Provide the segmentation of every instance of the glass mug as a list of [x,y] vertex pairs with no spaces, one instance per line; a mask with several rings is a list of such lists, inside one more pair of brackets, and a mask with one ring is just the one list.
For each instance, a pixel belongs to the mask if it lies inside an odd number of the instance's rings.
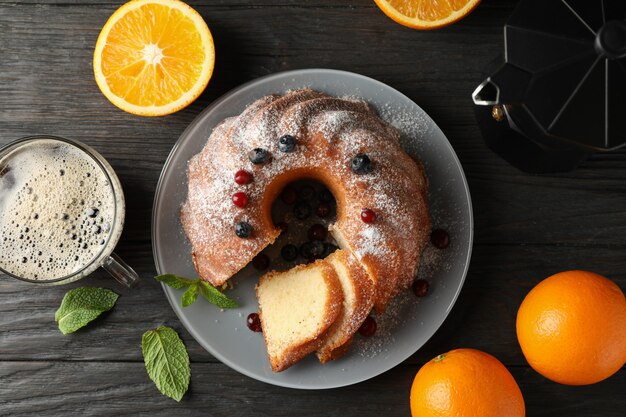
[[0,272],[17,279],[33,283],[53,285],[69,283],[85,277],[101,266],[124,286],[131,287],[139,281],[137,273],[117,256],[113,251],[121,235],[125,214],[125,200],[119,179],[107,161],[95,150],[77,141],[47,135],[22,138],[7,145],[0,150]]

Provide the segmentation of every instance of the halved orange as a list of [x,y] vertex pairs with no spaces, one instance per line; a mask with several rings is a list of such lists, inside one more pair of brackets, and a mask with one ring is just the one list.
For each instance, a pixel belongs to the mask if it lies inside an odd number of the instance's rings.
[[471,12],[480,2],[480,0],[374,0],[379,8],[389,17],[398,23],[411,28],[428,30],[443,27],[459,20]]
[[93,63],[95,78],[100,90],[115,105],[126,112],[146,116],[160,116],[175,112],[187,106],[199,96],[207,85],[214,69],[215,53],[212,36],[202,17],[191,7],[179,0],[133,0],[120,7],[109,19],[101,31],[95,47]]

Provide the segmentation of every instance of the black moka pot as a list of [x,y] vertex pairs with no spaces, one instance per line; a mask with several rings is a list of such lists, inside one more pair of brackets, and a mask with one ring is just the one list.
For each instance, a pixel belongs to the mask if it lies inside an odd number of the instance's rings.
[[477,87],[472,96],[478,121],[485,140],[489,147],[517,168],[530,173],[546,173],[572,170],[592,153],[614,150],[626,145],[626,0],[521,0],[505,26],[505,63]]

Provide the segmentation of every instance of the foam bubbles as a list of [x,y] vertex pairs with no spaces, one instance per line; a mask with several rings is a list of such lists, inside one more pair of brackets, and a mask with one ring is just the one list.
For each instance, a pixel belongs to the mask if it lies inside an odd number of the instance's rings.
[[33,280],[54,280],[73,274],[92,262],[105,247],[112,229],[115,215],[115,196],[105,173],[90,156],[72,145],[52,139],[25,142],[0,160],[0,267],[11,274]]

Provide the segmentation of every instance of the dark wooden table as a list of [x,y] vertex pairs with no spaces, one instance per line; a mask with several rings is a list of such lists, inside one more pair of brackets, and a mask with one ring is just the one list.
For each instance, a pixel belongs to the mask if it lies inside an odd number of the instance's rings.
[[[0,0],[0,145],[23,136],[44,132],[78,139],[98,149],[116,169],[126,192],[128,211],[124,233],[117,250],[144,278],[139,288],[125,291],[101,270],[81,282],[62,287],[41,288],[0,277],[0,416],[208,415],[213,416],[408,416],[410,382],[421,364],[440,353],[459,347],[473,347],[495,354],[510,370],[523,390],[529,416],[626,416],[626,369],[606,381],[587,387],[571,387],[549,382],[528,367],[515,338],[516,311],[526,292],[542,279],[558,271],[579,268],[605,274],[626,290],[626,151],[596,156],[572,173],[549,176],[531,176],[518,172],[485,147],[474,119],[470,93],[480,80],[483,67],[502,50],[502,26],[516,2],[511,0],[486,0],[466,20],[438,31],[423,32],[407,29],[386,18],[371,0],[230,0],[190,1],[206,20],[215,38],[217,57],[215,74],[203,96],[187,109],[163,118],[144,118],[124,113],[109,103],[97,88],[92,75],[92,53],[100,28],[121,2],[77,0]],[[428,344],[401,365],[370,381],[336,390],[303,391],[270,386],[238,374],[205,352],[190,336],[173,313],[159,284],[151,278],[155,273],[150,240],[150,225],[153,196],[161,167],[181,132],[207,104],[243,82],[278,71],[312,67],[338,68],[379,79],[406,94],[426,110],[443,129],[460,157],[471,187],[476,224],[474,252],[465,287],[449,318]],[[190,390],[180,404],[160,395],[144,370],[140,346],[142,333],[163,323],[179,331],[190,353],[192,373]],[[85,285],[109,287],[122,295],[114,310],[74,335],[62,336],[54,321],[54,313],[67,289]]]

